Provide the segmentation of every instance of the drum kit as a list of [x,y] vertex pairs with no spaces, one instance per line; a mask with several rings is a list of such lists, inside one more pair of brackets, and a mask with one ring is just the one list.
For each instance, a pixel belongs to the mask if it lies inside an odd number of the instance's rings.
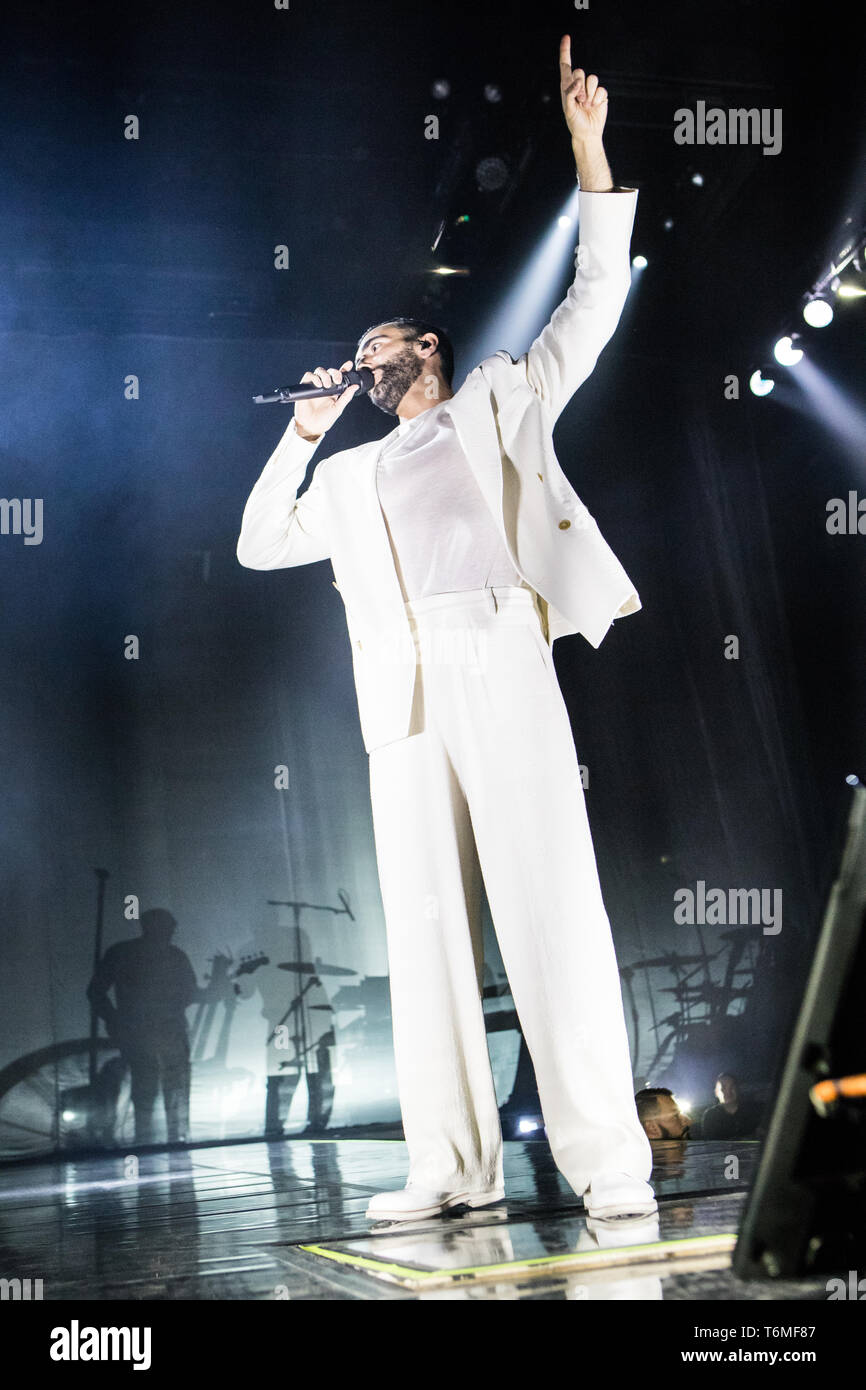
[[[754,982],[755,966],[762,939],[762,926],[749,924],[718,933],[724,945],[708,954],[699,931],[700,954],[684,954],[673,950],[620,967],[620,974],[629,1001],[633,1031],[632,1044],[633,1070],[639,1073],[642,1036],[640,1013],[635,994],[634,979],[638,972],[644,972],[652,1022],[649,1029],[656,1034],[656,1052],[644,1070],[647,1076],[656,1077],[671,1063],[679,1050],[706,1041],[712,1034],[729,1028],[731,1019],[741,1013]],[[655,1000],[661,994],[674,996],[675,1010],[661,1019],[656,1015]],[[674,977],[674,983],[659,988],[651,981],[649,971],[666,970]],[[728,952],[721,980],[711,975],[711,964]]]
[[[631,1015],[633,1071],[639,1073],[644,1032],[634,979],[642,971],[646,984],[645,993],[652,1019],[648,1030],[656,1034],[656,1051],[644,1070],[648,1076],[658,1076],[673,1060],[678,1050],[699,1042],[704,1043],[742,1008],[752,987],[762,927],[746,925],[719,932],[720,949],[709,954],[698,930],[699,952],[685,954],[672,949],[619,968]],[[295,975],[299,989],[285,1016],[300,1008],[308,990],[323,978],[357,980],[336,990],[331,1002],[306,1005],[312,1010],[357,1011],[359,1016],[340,1029],[341,1042],[353,1049],[363,1048],[365,1041],[382,1042],[390,1027],[390,1002],[387,976],[358,980],[357,970],[321,961],[298,960],[277,962],[277,967]],[[522,1032],[515,1007],[485,1009],[486,1033]],[[482,988],[483,1001],[511,997],[507,978]],[[660,995],[671,995],[676,1007],[664,1017],[659,1017],[655,1002]],[[659,987],[649,976],[653,971],[665,971],[673,976],[673,983]],[[727,952],[722,978],[712,978],[711,965]],[[306,1051],[302,1026],[298,1040],[302,1057]],[[248,963],[247,970],[267,961],[262,957]],[[343,910],[351,916],[346,897],[340,893]]]

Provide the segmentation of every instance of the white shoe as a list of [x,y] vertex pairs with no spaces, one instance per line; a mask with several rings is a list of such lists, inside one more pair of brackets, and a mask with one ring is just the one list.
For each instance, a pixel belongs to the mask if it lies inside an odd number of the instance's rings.
[[480,1192],[467,1190],[444,1192],[408,1184],[403,1190],[377,1194],[371,1200],[366,1211],[366,1216],[373,1219],[394,1220],[413,1220],[434,1216],[451,1207],[465,1204],[471,1207],[486,1206],[504,1198],[504,1189],[494,1189]]
[[628,1220],[650,1216],[659,1210],[652,1187],[647,1183],[620,1172],[605,1172],[594,1177],[583,1199],[587,1215],[596,1220]]
[[620,1246],[641,1245],[660,1241],[660,1219],[658,1214],[646,1217],[637,1217],[602,1219],[597,1220],[587,1215],[585,1219],[586,1230],[592,1236],[600,1249],[616,1248]]

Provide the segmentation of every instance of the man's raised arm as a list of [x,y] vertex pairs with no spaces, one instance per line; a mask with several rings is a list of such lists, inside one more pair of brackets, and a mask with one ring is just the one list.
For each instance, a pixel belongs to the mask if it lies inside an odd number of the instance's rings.
[[587,76],[581,68],[571,70],[570,36],[563,36],[560,45],[560,80],[563,111],[570,134],[579,185],[579,245],[575,256],[576,276],[564,300],[522,359],[529,384],[547,404],[554,421],[581,384],[591,374],[600,353],[617,326],[631,283],[629,251],[638,190],[615,187],[602,141],[608,103],[607,93],[593,73]]
[[572,70],[570,36],[566,35],[560,41],[559,59],[561,100],[566,123],[570,133],[577,167],[580,188],[595,192],[615,192],[611,173],[603,147],[602,139],[608,105],[608,95],[606,89],[600,86],[596,74],[586,75],[582,67]]

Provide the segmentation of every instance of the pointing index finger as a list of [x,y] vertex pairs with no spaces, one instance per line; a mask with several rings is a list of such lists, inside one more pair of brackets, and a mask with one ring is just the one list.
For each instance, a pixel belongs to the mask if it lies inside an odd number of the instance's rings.
[[561,80],[565,83],[571,81],[571,50],[570,35],[564,35],[560,40],[559,59]]

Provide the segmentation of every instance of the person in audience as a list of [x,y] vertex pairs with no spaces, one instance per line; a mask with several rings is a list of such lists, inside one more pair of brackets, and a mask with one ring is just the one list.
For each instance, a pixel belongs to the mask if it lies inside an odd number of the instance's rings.
[[681,1110],[675,1097],[669,1089],[658,1087],[646,1087],[636,1093],[635,1098],[639,1119],[646,1134],[652,1143],[673,1140],[681,1140],[690,1137],[691,1119]]
[[762,1108],[756,1101],[741,1093],[736,1077],[729,1073],[720,1073],[716,1080],[714,1091],[717,1103],[703,1112],[700,1125],[700,1137],[707,1140],[750,1139],[758,1137],[757,1133],[761,1118]]

